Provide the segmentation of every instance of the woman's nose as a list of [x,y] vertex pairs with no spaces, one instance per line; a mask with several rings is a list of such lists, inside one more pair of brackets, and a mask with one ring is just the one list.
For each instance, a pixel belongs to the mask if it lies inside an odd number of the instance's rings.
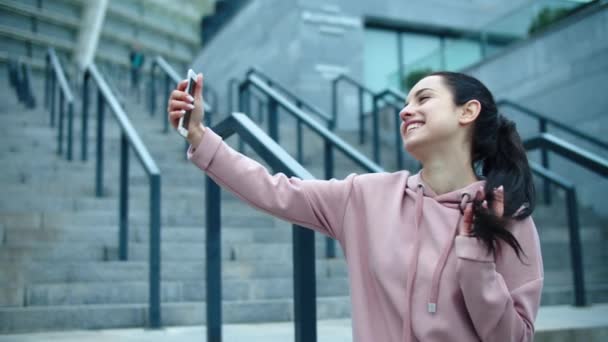
[[405,121],[407,118],[412,116],[413,115],[407,105],[400,111],[399,115],[401,120]]

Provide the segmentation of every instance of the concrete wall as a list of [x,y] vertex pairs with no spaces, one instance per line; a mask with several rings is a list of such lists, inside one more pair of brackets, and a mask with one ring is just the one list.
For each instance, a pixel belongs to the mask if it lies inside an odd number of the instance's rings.
[[[240,12],[222,32],[203,49],[193,63],[194,67],[206,74],[207,84],[217,89],[222,100],[220,110],[225,110],[227,80],[232,77],[242,78],[246,69],[253,64],[258,66],[307,100],[329,111],[331,79],[343,72],[363,82],[364,29],[366,18],[382,18],[396,25],[421,24],[442,27],[475,30],[527,1],[521,0],[505,3],[500,0],[461,2],[442,0],[431,2],[421,0],[409,1],[397,0],[371,1],[357,0],[255,0]],[[354,91],[350,94],[347,90],[340,93],[341,101],[338,126],[342,129],[354,129],[355,117],[357,102]]]
[[[608,97],[606,93],[608,78],[608,4],[603,7],[584,12],[552,30],[533,39],[519,44],[486,61],[465,70],[478,78],[487,85],[497,98],[508,98],[593,136],[607,141],[608,125]],[[608,217],[608,208],[603,201],[608,190],[608,181],[569,162],[560,157],[551,157],[550,162],[557,172],[580,185],[579,196],[584,202]],[[533,121],[506,107],[503,112],[516,120],[521,135],[527,137],[537,133],[538,125]],[[608,159],[608,151],[603,151],[559,131],[549,129],[553,133]]]

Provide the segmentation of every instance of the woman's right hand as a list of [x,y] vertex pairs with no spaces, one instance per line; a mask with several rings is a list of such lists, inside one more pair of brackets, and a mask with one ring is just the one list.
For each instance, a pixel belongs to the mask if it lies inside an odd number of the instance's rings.
[[173,128],[177,129],[180,118],[184,115],[187,110],[192,110],[190,118],[190,123],[188,129],[189,133],[187,139],[192,146],[196,147],[202,138],[205,128],[203,124],[204,113],[202,93],[203,87],[203,76],[199,73],[197,76],[194,94],[194,99],[186,92],[187,80],[183,80],[177,85],[176,89],[172,91],[169,98],[167,110],[168,114],[168,118]]

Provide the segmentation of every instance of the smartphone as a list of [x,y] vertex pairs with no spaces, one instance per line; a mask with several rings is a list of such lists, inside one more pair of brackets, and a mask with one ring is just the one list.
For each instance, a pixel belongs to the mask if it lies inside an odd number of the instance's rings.
[[[186,110],[186,113],[180,119],[177,130],[179,134],[186,138],[188,137],[188,129],[190,121],[191,114],[191,110]],[[194,92],[196,87],[196,82],[197,76],[195,72],[191,69],[189,69],[187,75],[187,79],[188,81],[187,86],[185,91],[194,98],[195,96]]]

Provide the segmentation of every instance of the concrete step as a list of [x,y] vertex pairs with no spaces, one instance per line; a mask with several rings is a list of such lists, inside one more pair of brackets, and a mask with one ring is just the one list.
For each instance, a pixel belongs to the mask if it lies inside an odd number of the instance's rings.
[[[118,210],[103,211],[99,210],[86,210],[82,209],[77,212],[45,211],[36,211],[32,212],[25,211],[3,212],[0,216],[0,222],[7,227],[20,228],[18,227],[35,228],[54,228],[71,227],[94,226],[113,226],[117,225],[118,219]],[[222,216],[222,224],[231,227],[275,227],[280,222],[285,222],[268,215],[249,215],[249,209],[244,209],[244,215],[235,214],[233,215],[227,211],[223,211]],[[204,203],[201,203],[201,210],[192,212],[188,215],[162,215],[161,220],[162,226],[187,226],[204,227],[205,223],[205,218]],[[129,223],[136,226],[149,225],[149,212],[145,211],[146,215],[134,215],[129,217]]]
[[[146,304],[148,300],[148,281],[128,282],[116,282],[53,284],[38,284],[25,287],[25,296],[15,298],[16,300],[24,298],[22,307],[100,304]],[[223,301],[249,301],[273,299],[293,299],[293,278],[256,279],[251,278],[246,280],[228,279],[222,282],[222,295]],[[173,281],[163,281],[161,285],[161,301],[166,302],[181,302],[206,301],[206,285],[204,281],[179,282]],[[344,278],[319,278],[317,286],[317,297],[348,296],[349,292],[348,280]],[[5,288],[0,288],[1,293]]]
[[[80,262],[72,261],[61,263],[45,260],[40,261],[0,262],[3,271],[0,275],[0,286],[7,287],[17,287],[34,284],[50,284],[98,282],[142,281],[148,281],[149,262],[145,261],[86,261]],[[293,262],[291,258],[283,260],[255,261],[222,261],[222,278],[243,280],[256,278],[263,279],[268,279],[289,277],[293,276]],[[161,276],[164,281],[202,281],[206,278],[204,261],[169,261],[163,260],[161,266]],[[317,278],[347,277],[347,268],[343,259],[333,259],[317,258],[315,265]]]
[[[147,305],[141,304],[102,304],[96,305],[62,306],[18,308],[0,308],[0,333],[4,334],[8,333],[79,329],[103,329],[147,326]],[[223,303],[223,323],[243,323],[293,321],[293,301],[289,299],[277,299],[275,300],[243,301],[232,301]],[[163,322],[165,326],[205,324],[205,302],[184,302],[182,303],[166,303],[162,304]],[[349,297],[318,297],[317,302],[317,319],[343,318],[350,317],[351,311]]]
[[[0,261],[34,261],[53,260],[58,262],[83,261],[118,261],[118,248],[115,244],[106,246],[102,243],[71,243],[67,242],[39,243],[25,242],[19,245],[7,245],[0,249]],[[234,243],[222,249],[222,260],[238,261],[236,260],[249,261],[261,260],[270,261],[279,259],[286,260],[291,260],[293,252],[292,243],[269,243]],[[205,243],[161,242],[161,254],[162,260],[171,261],[205,261]],[[129,244],[129,260],[138,261],[148,260],[149,254],[149,243],[134,242]],[[322,240],[316,243],[316,254],[319,259],[324,255],[325,245]],[[344,258],[341,249],[337,248],[338,258]]]

